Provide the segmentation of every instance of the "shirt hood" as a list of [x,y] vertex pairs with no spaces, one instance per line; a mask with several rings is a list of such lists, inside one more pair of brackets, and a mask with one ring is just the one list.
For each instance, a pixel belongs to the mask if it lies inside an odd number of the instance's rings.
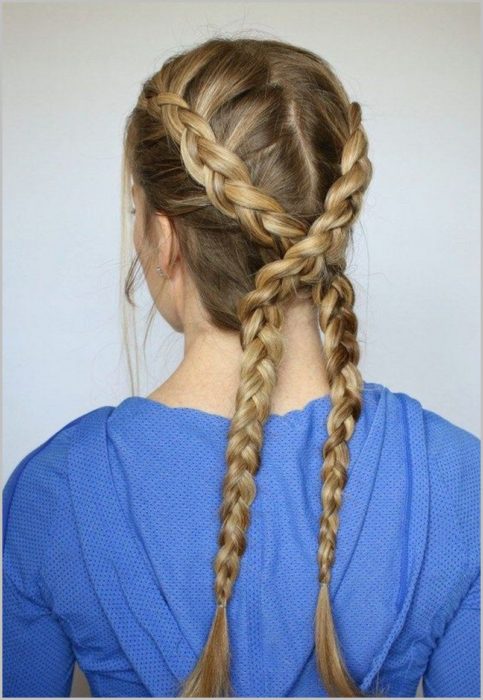
[[[69,484],[82,553],[95,593],[135,671],[153,697],[160,695],[159,662],[163,658],[180,683],[189,675],[203,649],[215,612],[213,561],[216,555],[229,419],[193,409],[171,408],[142,397],[130,397],[116,407],[106,406],[89,413],[77,424],[69,455]],[[350,463],[339,516],[339,527],[329,590],[336,629],[346,663],[354,680],[367,692],[404,622],[422,562],[428,518],[429,481],[422,406],[415,398],[392,392],[382,385],[364,382],[362,413],[349,443]],[[315,677],[314,617],[319,587],[316,555],[321,513],[322,446],[327,438],[326,422],[332,403],[327,395],[283,416],[270,416],[265,425],[260,469],[255,478],[257,493],[251,507],[246,549],[227,609],[230,636],[232,684],[237,695],[280,697],[296,693],[297,684],[310,673]],[[323,685],[314,686],[314,695],[323,694]]]

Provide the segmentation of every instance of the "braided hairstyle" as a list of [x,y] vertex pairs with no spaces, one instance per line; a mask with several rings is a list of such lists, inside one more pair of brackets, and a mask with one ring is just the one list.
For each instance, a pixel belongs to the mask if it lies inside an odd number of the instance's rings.
[[[127,118],[124,139],[124,199],[129,176],[139,185],[146,202],[144,227],[147,246],[151,244],[150,222],[154,213],[163,212],[171,221],[186,266],[213,326],[238,331],[243,352],[235,412],[229,430],[220,514],[219,548],[214,562],[216,611],[201,657],[180,690],[181,697],[232,696],[227,608],[244,554],[265,426],[284,346],[281,329],[286,306],[296,297],[312,300],[324,338],[323,357],[330,386],[331,408],[328,418],[328,438],[322,448],[322,511],[317,553],[320,588],[314,620],[317,667],[329,696],[364,696],[344,664],[331,611],[329,584],[334,561],[339,515],[349,462],[348,442],[361,412],[362,392],[353,286],[345,274],[347,246],[372,174],[359,103],[351,101],[328,63],[312,52],[284,42],[264,39],[216,37],[167,59],[161,69],[144,82],[136,106]],[[130,303],[137,259],[132,264],[123,288]]]

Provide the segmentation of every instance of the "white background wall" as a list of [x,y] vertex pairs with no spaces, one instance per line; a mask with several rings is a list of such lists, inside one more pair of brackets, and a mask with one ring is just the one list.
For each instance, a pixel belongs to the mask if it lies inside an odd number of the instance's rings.
[[[358,229],[350,270],[356,286],[364,378],[416,396],[426,406],[479,435],[479,316],[480,162],[479,7],[477,3],[225,2],[116,2],[4,3],[3,131],[4,319],[4,462],[7,474],[24,455],[73,418],[97,406],[117,403],[129,393],[121,354],[118,303],[121,133],[125,118],[133,105],[142,82],[169,54],[219,32],[273,36],[306,46],[329,60],[363,110],[374,174]],[[182,357],[183,339],[158,317],[150,342],[151,370],[142,393],[147,393],[171,373]]]
[[[480,160],[479,7],[478,3],[334,2],[177,2],[117,2],[4,3],[3,102],[4,359],[4,479],[22,457],[73,418],[99,405],[116,404],[129,393],[121,354],[118,303],[121,128],[144,79],[172,53],[218,33],[280,38],[307,47],[328,59],[354,98],[361,103],[375,173],[356,235],[356,245],[349,271],[355,281],[364,377],[417,397],[424,406],[479,435],[479,355]],[[168,376],[182,358],[183,339],[158,318],[150,342],[151,372],[141,393],[146,393]]]

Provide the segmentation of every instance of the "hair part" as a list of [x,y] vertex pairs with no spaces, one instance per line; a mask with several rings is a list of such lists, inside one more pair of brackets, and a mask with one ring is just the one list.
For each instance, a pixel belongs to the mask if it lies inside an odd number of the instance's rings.
[[[373,172],[359,104],[351,101],[327,61],[305,49],[277,40],[214,37],[193,48],[170,57],[161,68],[144,82],[137,103],[126,121],[123,162],[124,202],[130,177],[141,187],[145,200],[145,243],[152,246],[150,222],[157,211],[169,216],[184,261],[213,327],[238,331],[243,351],[235,412],[229,428],[214,581],[216,608],[204,649],[189,677],[183,682],[179,695],[186,697],[232,696],[227,608],[247,544],[246,538],[263,440],[263,427],[267,418],[284,346],[281,329],[287,305],[295,298],[312,299],[325,340],[322,361],[326,366],[332,406],[328,418],[328,437],[322,448],[322,508],[317,554],[320,587],[314,623],[317,667],[329,696],[364,697],[346,668],[337,636],[330,603],[329,586],[335,555],[340,508],[348,475],[349,443],[362,407],[362,377],[360,373],[354,288],[345,273],[347,249]],[[123,287],[130,305],[138,257],[130,268]]]

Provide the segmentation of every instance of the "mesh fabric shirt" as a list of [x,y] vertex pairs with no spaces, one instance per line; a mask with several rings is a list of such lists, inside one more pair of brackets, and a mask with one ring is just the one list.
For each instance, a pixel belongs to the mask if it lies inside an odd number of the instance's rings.
[[[70,694],[75,661],[83,670],[94,697],[175,697],[202,651],[215,612],[214,571],[229,419],[193,408],[173,408],[143,397],[129,397],[116,406],[101,406],[71,421],[16,465],[3,490],[3,697],[64,697]],[[354,681],[367,693],[381,692],[386,696],[414,696],[421,677],[425,696],[480,697],[480,439],[422,405],[417,399],[380,384],[365,382],[361,415],[349,443],[350,460],[341,509],[335,556],[329,589],[336,628],[346,665]],[[231,679],[237,697],[327,696],[317,672],[314,653],[314,616],[319,588],[317,558],[321,505],[322,446],[326,440],[330,398],[324,395],[298,410],[267,418],[246,547],[227,608],[231,656]]]

